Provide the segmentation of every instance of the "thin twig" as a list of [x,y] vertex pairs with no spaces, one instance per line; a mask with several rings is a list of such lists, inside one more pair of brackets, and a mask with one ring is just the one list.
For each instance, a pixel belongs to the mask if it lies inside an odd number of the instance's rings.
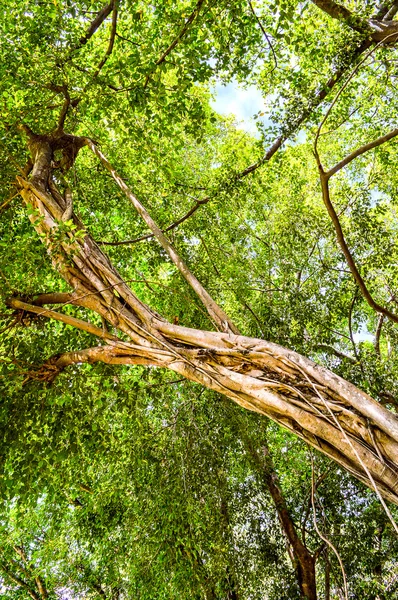
[[[197,4],[194,10],[188,18],[185,23],[183,27],[173,41],[169,46],[162,54],[156,62],[155,65],[158,66],[164,62],[166,58],[172,51],[184,36],[188,30],[190,26],[198,14],[205,0],[198,0]],[[151,72],[146,77],[144,85],[144,89],[146,88],[150,79]]]
[[3,203],[0,207],[0,212],[2,212],[9,203],[15,198],[20,195],[19,192],[17,192],[11,196],[6,200]]
[[348,593],[347,580],[345,571],[344,566],[339,553],[333,544],[325,535],[321,533],[318,527],[316,516],[315,499],[315,489],[314,470],[313,457],[311,451],[312,482],[311,493],[311,500],[313,511],[313,518],[314,526],[320,538],[332,549],[336,556],[338,560],[341,570],[344,584],[344,588],[345,600],[349,600]]
[[274,62],[275,64],[273,68],[269,73],[270,74],[276,69],[278,68],[278,63],[275,51],[267,33],[264,28],[261,21],[257,15],[252,4],[251,0],[247,0],[252,13],[256,20],[264,36],[271,51],[273,55]]

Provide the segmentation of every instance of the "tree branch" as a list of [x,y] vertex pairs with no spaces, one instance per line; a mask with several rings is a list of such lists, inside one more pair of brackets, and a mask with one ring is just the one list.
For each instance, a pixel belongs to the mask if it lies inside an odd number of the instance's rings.
[[60,134],[63,132],[65,121],[71,101],[67,85],[65,84],[61,86],[56,85],[51,83],[46,87],[58,94],[62,93],[65,99],[58,119],[58,123],[57,127],[55,131]]
[[325,351],[333,354],[338,357],[348,361],[356,365],[357,361],[358,360],[354,357],[343,352],[328,344],[321,344],[323,343],[315,345],[316,349],[325,350]]
[[39,596],[30,588],[29,584],[19,577],[12,572],[4,563],[0,563],[0,567],[8,577],[12,581],[24,589],[33,600],[41,600]]
[[374,16],[373,18],[377,20],[382,20],[386,18],[391,8],[396,4],[395,0],[392,2],[391,0],[380,4],[379,8],[377,12]]
[[[18,564],[19,568],[26,574],[31,577],[34,571],[35,567],[29,561],[23,547],[15,545],[13,548],[18,555],[25,564],[27,568],[25,568]],[[48,593],[46,587],[43,582],[40,576],[36,575],[38,576],[34,576],[35,582],[40,595],[42,600],[48,600]]]
[[108,47],[105,54],[103,58],[99,64],[95,73],[94,74],[93,79],[95,79],[98,75],[105,64],[109,57],[112,53],[114,45],[117,28],[118,6],[118,0],[113,0],[112,24],[110,37]]
[[141,203],[124,182],[106,158],[93,142],[88,139],[87,144],[93,152],[99,159],[107,171],[110,172],[115,181],[133,205],[139,214],[151,230],[160,244],[164,249],[187,282],[195,292],[201,300],[211,318],[215,323],[218,329],[222,331],[230,331],[234,333],[238,333],[237,329],[230,319],[211,297],[178,254],[168,239],[149,214]]
[[332,0],[312,0],[313,3],[321,10],[326,13],[331,17],[340,21],[344,21],[351,28],[361,33],[372,33],[372,30],[367,21],[358,16],[353,14],[352,12],[342,5]]
[[129,344],[128,347],[106,346],[98,346],[76,351],[67,352],[62,354],[51,357],[42,365],[38,369],[29,371],[25,380],[34,379],[50,382],[54,380],[60,372],[72,365],[85,363],[92,364],[99,362],[111,365],[131,365],[154,366],[164,367],[166,363],[173,359],[173,355],[169,352],[156,349],[146,348]]
[[91,23],[85,35],[80,38],[78,46],[73,49],[75,50],[81,46],[85,45],[89,39],[90,39],[107,17],[112,11],[114,7],[115,2],[116,1],[112,0],[109,4],[102,8]]
[[274,61],[274,66],[272,70],[271,70],[269,74],[273,72],[278,66],[278,63],[275,51],[267,33],[263,26],[261,21],[259,17],[257,15],[252,4],[251,0],[248,0],[248,2],[250,9],[258,24],[262,32],[271,51],[273,55]]
[[324,174],[327,179],[328,179],[356,158],[361,155],[374,148],[379,146],[392,139],[398,135],[398,128],[386,134],[369,143],[362,146],[348,155],[331,169]]
[[[350,28],[362,34],[367,34],[373,42],[395,42],[398,38],[398,22],[392,20],[388,20],[388,12],[383,20],[371,19],[367,21],[361,17],[351,12],[347,8],[333,0],[311,0],[320,9],[331,17],[345,23]],[[393,17],[397,11],[393,6],[390,10]]]
[[282,529],[293,551],[293,565],[297,571],[297,577],[301,592],[305,598],[316,600],[315,560],[299,536],[297,529],[286,503],[267,443],[263,441],[262,455],[261,457],[254,447],[252,442],[242,430],[241,434],[244,444],[244,448],[259,474],[274,503]]
[[39,306],[43,306],[46,304],[66,304],[73,303],[73,298],[74,300],[73,294],[67,293],[50,293],[46,294],[41,294],[35,297],[33,301],[34,305]]
[[[155,65],[158,66],[163,63],[166,58],[172,51],[187,32],[190,26],[196,17],[199,13],[202,6],[205,0],[198,0],[197,4],[194,10],[188,18],[185,23],[183,27],[180,31],[177,36],[156,62]],[[146,76],[144,85],[144,89],[146,88],[150,78],[151,73]]]
[[[316,95],[312,102],[310,107],[303,111],[301,115],[286,133],[279,136],[266,152],[263,157],[234,176],[234,182],[239,181],[255,171],[268,162],[281,147],[286,140],[303,124],[314,109],[322,102],[341,79],[348,69],[350,65],[368,49],[372,44],[371,40],[367,39],[362,42],[360,46],[356,49],[350,61],[343,67],[337,70],[323,86],[320,86],[320,90]],[[198,200],[185,215],[162,231],[169,231],[175,228],[182,223],[198,210],[200,206],[205,204],[212,199],[208,196],[200,200]],[[131,240],[116,242],[97,242],[100,244],[113,246],[134,244],[154,237],[154,234],[150,233]],[[221,190],[222,186],[218,188]]]
[[100,597],[105,599],[106,600],[107,597],[105,593],[100,584],[96,583],[92,583],[91,586],[92,584],[93,589],[97,592]]
[[398,2],[394,2],[383,19],[383,20],[387,21],[392,20],[398,11]]
[[64,198],[65,202],[66,205],[65,210],[61,217],[61,221],[64,222],[68,221],[72,218],[73,212],[73,202],[71,190],[68,186],[65,190]]
[[380,339],[382,328],[384,322],[385,316],[384,314],[381,314],[378,320],[374,341],[374,347],[376,352],[379,357],[381,357],[380,344]]
[[121,341],[116,337],[90,323],[80,319],[48,309],[26,303],[16,298],[11,298],[6,301],[7,306],[14,309],[34,313],[39,316],[43,316],[57,320],[71,326],[85,331],[97,337],[108,339],[114,341]]
[[[311,107],[304,111],[292,127],[284,134],[278,137],[261,159],[247,167],[243,170],[234,176],[234,181],[239,181],[255,171],[268,162],[281,147],[286,140],[303,124],[314,108],[318,106],[341,79],[349,67],[349,64],[343,68],[337,70],[320,90],[314,99]],[[186,220],[199,209],[201,205],[207,204],[213,197],[208,196],[197,201],[186,214],[163,230],[166,232],[175,228]],[[134,244],[154,237],[154,233],[150,233],[132,240],[128,240],[119,242],[97,242],[100,244],[114,246]],[[360,56],[370,47],[371,41],[365,40],[358,48],[354,54],[353,61]]]
[[372,45],[372,41],[366,38],[355,51],[350,61],[343,67],[337,70],[324,85],[320,87],[320,90],[310,104],[284,134],[279,136],[261,159],[249,166],[239,173],[235,175],[235,181],[239,181],[262,166],[266,162],[268,162],[290,136],[298,130],[298,129],[326,97],[341,79],[348,69],[350,65]]
[[346,259],[348,265],[353,276],[361,291],[363,296],[368,304],[377,312],[385,315],[398,324],[398,316],[376,302],[371,295],[363,279],[360,274],[346,242],[338,216],[331,201],[327,174],[323,170],[317,151],[316,154],[322,189],[322,194],[323,200],[335,229],[339,245]]

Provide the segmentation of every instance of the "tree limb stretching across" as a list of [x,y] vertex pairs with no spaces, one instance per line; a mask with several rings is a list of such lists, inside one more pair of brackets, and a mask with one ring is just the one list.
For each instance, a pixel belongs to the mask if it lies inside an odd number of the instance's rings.
[[[183,275],[184,264],[139,201],[118,176],[115,170],[94,144],[86,139],[76,141],[73,136],[60,140],[51,136],[38,136],[28,131],[33,163],[31,183],[19,178],[21,195],[25,203],[34,207],[41,217],[30,214],[31,222],[46,243],[55,265],[78,296],[84,296],[81,305],[91,309],[129,338],[129,342],[108,339],[101,330],[101,337],[108,345],[57,358],[60,368],[67,364],[100,361],[121,364],[150,364],[167,368],[189,379],[227,396],[245,408],[270,417],[340,464],[372,488],[375,484],[384,497],[398,504],[397,458],[398,454],[398,420],[396,416],[351,384],[296,353],[271,343],[234,334],[230,327],[227,333],[195,330],[169,323],[138,299],[100,249],[86,232],[74,214],[72,219],[81,235],[66,234],[65,242],[53,247],[51,232],[55,232],[64,209],[62,195],[51,193],[46,180],[52,177],[52,162],[53,148],[69,143],[79,148],[89,145],[123,190],[173,259]],[[199,296],[213,319],[221,310],[188,275],[187,280]],[[34,312],[45,309],[35,307]]]

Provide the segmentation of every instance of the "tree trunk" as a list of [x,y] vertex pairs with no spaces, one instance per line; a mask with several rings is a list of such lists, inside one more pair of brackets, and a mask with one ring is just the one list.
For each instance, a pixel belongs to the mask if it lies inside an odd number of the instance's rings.
[[330,600],[330,591],[331,593],[330,584],[330,566],[329,551],[327,547],[326,546],[325,553],[325,572],[324,570],[325,578],[325,583],[324,581],[325,589],[325,595],[324,593],[325,600]]
[[[337,462],[363,482],[389,500],[398,504],[398,420],[396,416],[353,385],[295,352],[266,341],[235,334],[226,316],[223,332],[202,331],[171,324],[137,298],[95,242],[86,232],[76,216],[72,215],[76,230],[65,233],[64,239],[55,244],[53,233],[57,230],[65,212],[69,211],[67,194],[63,197],[52,180],[53,154],[58,149],[74,157],[83,145],[92,145],[91,141],[57,132],[44,137],[28,132],[33,164],[31,181],[17,177],[22,200],[37,212],[30,211],[30,219],[37,232],[43,236],[54,266],[73,289],[70,302],[94,311],[131,340],[127,342],[84,321],[13,298],[7,302],[10,307],[29,311],[70,323],[95,335],[101,340],[101,345],[51,359],[40,370],[39,377],[49,379],[70,364],[101,361],[109,364],[150,365],[166,368],[227,396],[243,407],[269,417]],[[211,305],[208,309],[218,326],[225,313]]]
[[246,436],[242,436],[245,449],[249,456],[257,471],[261,476],[266,489],[270,494],[276,508],[281,525],[291,549],[292,559],[300,592],[302,598],[308,600],[317,600],[315,563],[315,559],[311,554],[300,538],[290,514],[284,497],[280,487],[278,477],[267,445],[263,447],[263,456],[260,456],[250,441]]

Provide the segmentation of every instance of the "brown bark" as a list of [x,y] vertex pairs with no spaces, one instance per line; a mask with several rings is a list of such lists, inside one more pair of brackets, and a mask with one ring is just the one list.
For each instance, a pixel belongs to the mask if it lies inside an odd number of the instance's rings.
[[22,589],[34,600],[41,600],[40,596],[32,589],[29,584],[20,577],[16,575],[9,569],[7,565],[0,563],[0,567],[9,579]]
[[296,573],[296,577],[302,598],[309,600],[317,600],[316,582],[315,563],[315,559],[302,541],[298,533],[285,501],[268,447],[264,445],[263,452],[263,457],[260,456],[247,437],[243,436],[245,448],[256,468],[257,472],[261,474],[264,485],[270,494],[275,505],[282,528],[285,534],[291,550],[293,565]]
[[330,600],[331,587],[330,584],[330,563],[328,550],[326,547],[325,552],[325,580],[324,584],[325,588],[325,592],[324,596],[325,600]]
[[[18,178],[22,199],[42,216],[29,215],[33,226],[43,236],[55,267],[74,290],[74,304],[91,309],[129,338],[129,343],[107,335],[101,330],[101,338],[107,345],[79,353],[77,357],[60,358],[60,369],[65,363],[100,360],[120,364],[150,364],[167,368],[227,396],[245,408],[268,416],[337,462],[370,487],[376,487],[385,498],[398,504],[398,420],[396,416],[353,385],[298,354],[272,343],[227,332],[200,331],[169,323],[137,298],[89,235],[78,237],[66,232],[65,242],[54,246],[50,235],[58,226],[65,208],[63,198],[49,182],[53,149],[61,147],[68,153],[82,147],[88,141],[68,136],[57,138],[31,135],[30,143],[34,163],[31,182]],[[76,230],[83,230],[82,224],[72,215]],[[210,314],[214,306],[201,297]]]
[[[320,9],[331,17],[343,22],[352,29],[362,34],[368,35],[371,40],[375,42],[381,42],[386,41],[390,42],[395,41],[398,37],[398,22],[390,20],[384,20],[371,19],[367,20],[353,13],[344,6],[332,0],[312,0],[313,3]],[[388,18],[388,12],[386,16]]]
[[395,129],[371,142],[362,146],[348,155],[341,161],[328,171],[325,171],[321,162],[317,147],[319,137],[321,129],[329,115],[330,111],[342,90],[340,90],[321,123],[318,129],[315,140],[314,151],[318,167],[322,191],[322,198],[329,215],[334,226],[338,242],[353,276],[364,298],[371,308],[382,315],[388,317],[394,322],[398,322],[398,315],[376,302],[370,293],[366,284],[361,275],[347,244],[339,218],[331,200],[330,194],[329,181],[331,177],[359,156],[374,148],[380,146],[394,138],[398,135],[398,129]]

